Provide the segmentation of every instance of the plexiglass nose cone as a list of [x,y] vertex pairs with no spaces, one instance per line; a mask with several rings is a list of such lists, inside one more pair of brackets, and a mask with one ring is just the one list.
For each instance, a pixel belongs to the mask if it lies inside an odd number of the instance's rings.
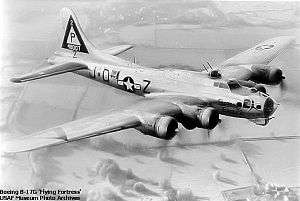
[[275,111],[277,107],[277,103],[275,103],[275,102],[272,98],[268,97],[265,101],[263,111],[266,118],[273,114]]

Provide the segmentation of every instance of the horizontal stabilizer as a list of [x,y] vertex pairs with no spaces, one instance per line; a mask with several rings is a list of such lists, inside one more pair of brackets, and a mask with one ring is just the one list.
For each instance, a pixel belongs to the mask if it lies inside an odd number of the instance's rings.
[[134,47],[133,45],[119,45],[121,46],[117,46],[103,50],[101,50],[102,53],[109,54],[114,56],[118,56],[117,55],[122,53]]
[[20,77],[14,78],[11,79],[12,82],[19,83],[34,80],[43,78],[55,75],[62,74],[68,72],[72,72],[77,70],[86,69],[87,69],[87,66],[86,65],[74,62],[66,62],[68,63],[57,64],[49,66],[45,68],[40,69],[34,72],[26,74]]

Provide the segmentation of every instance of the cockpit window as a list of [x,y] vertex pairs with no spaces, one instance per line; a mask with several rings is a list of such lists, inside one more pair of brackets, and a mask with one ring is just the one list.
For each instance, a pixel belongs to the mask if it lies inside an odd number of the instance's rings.
[[243,107],[246,108],[250,108],[251,106],[251,101],[249,99],[245,99],[244,102]]
[[242,87],[241,86],[238,82],[234,80],[231,80],[227,82],[228,85],[230,89],[231,90],[237,89]]

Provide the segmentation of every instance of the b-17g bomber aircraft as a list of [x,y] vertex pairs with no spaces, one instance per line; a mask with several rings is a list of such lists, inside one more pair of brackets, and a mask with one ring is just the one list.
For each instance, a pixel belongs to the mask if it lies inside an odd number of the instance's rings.
[[49,66],[17,78],[12,78],[11,81],[17,83],[25,82],[65,73],[71,72],[145,98],[141,102],[120,111],[113,112],[108,115],[96,115],[70,122],[7,142],[4,149],[5,153],[14,153],[28,151],[101,135],[125,129],[134,128],[144,134],[170,141],[176,134],[180,123],[186,129],[202,128],[210,130],[215,128],[220,121],[219,115],[248,119],[256,124],[265,125],[269,122],[278,105],[273,98],[267,94],[263,84],[280,84],[284,78],[280,69],[276,67],[268,65],[279,53],[290,45],[294,39],[290,37],[279,37],[268,40],[229,59],[222,63],[216,68],[200,72],[170,69],[156,69],[144,67],[116,57],[121,53],[133,47],[129,45],[123,45],[101,50],[97,49],[86,37],[73,11],[64,7],[61,12],[65,28],[65,32],[60,50],[47,60]]

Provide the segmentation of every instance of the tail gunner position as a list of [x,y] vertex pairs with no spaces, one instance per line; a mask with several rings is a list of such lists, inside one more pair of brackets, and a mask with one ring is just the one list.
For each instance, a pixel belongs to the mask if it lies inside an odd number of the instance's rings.
[[61,48],[54,56],[48,59],[48,66],[35,72],[11,79],[12,82],[19,83],[70,72],[74,73],[113,87],[144,97],[144,101],[120,111],[104,116],[98,115],[76,120],[11,141],[6,144],[5,151],[9,153],[22,152],[105,134],[112,132],[130,128],[135,128],[147,135],[168,140],[175,137],[179,122],[186,129],[202,128],[207,129],[214,129],[220,121],[219,114],[229,116],[247,119],[259,125],[267,125],[278,104],[266,92],[263,84],[280,84],[283,78],[281,69],[268,65],[280,52],[294,41],[289,37],[277,37],[261,43],[252,48],[229,59],[221,64],[218,70],[211,70],[207,72],[196,72],[184,70],[163,70],[144,67],[117,57],[117,55],[131,48],[129,44],[102,50],[97,49],[86,37],[82,30],[78,20],[72,10],[64,8],[61,13],[66,26]]

